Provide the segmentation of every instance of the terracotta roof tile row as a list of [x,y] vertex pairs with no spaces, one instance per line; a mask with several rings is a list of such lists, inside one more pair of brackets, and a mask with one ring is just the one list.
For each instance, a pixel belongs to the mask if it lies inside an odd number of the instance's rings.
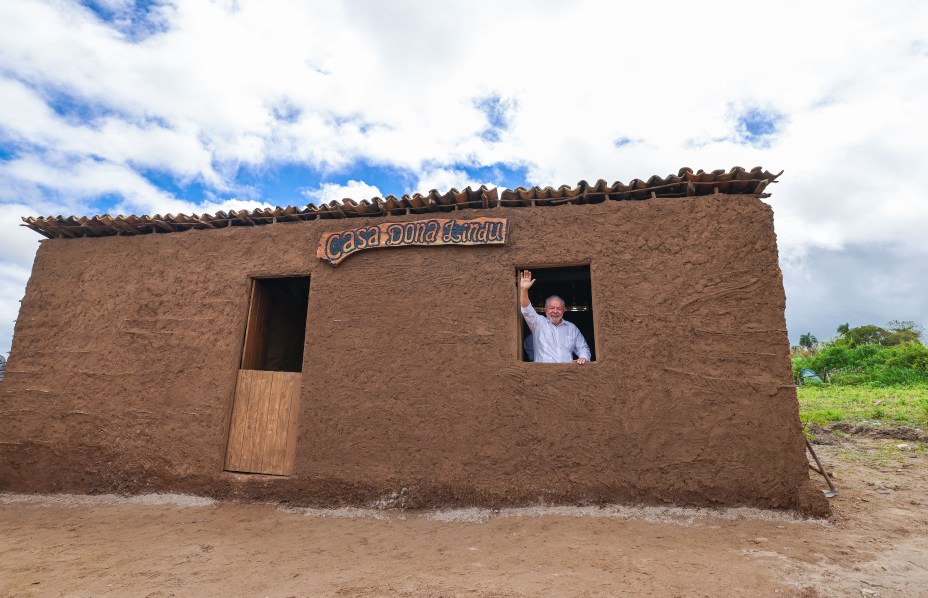
[[178,232],[191,229],[225,228],[232,226],[252,226],[295,221],[448,212],[460,209],[481,209],[555,206],[565,204],[594,204],[609,200],[642,200],[658,197],[686,197],[717,193],[767,196],[763,191],[769,183],[774,182],[783,173],[773,174],[758,167],[749,171],[736,166],[729,171],[695,172],[689,168],[682,168],[678,174],[661,178],[655,175],[646,181],[636,179],[627,184],[616,182],[609,186],[603,179],[593,184],[581,180],[576,186],[518,188],[502,190],[482,186],[478,189],[452,190],[443,194],[433,190],[424,195],[418,193],[397,198],[393,195],[357,202],[349,198],[317,206],[254,209],[198,215],[111,216],[107,214],[90,217],[23,217],[24,225],[49,238],[90,237]]

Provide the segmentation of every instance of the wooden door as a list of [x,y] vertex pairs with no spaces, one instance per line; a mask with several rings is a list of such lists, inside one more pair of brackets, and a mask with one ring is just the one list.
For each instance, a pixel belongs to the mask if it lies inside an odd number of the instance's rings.
[[292,473],[295,455],[298,411],[301,382],[301,372],[239,370],[235,394],[225,467],[229,471],[283,475]]

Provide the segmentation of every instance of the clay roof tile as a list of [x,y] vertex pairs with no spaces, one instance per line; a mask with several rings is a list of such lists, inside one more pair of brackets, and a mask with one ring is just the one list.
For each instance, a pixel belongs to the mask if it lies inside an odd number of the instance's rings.
[[708,172],[684,167],[676,174],[662,178],[655,175],[646,180],[634,179],[627,184],[617,181],[611,184],[600,178],[593,186],[583,179],[572,187],[568,185],[509,189],[489,188],[483,185],[476,189],[469,187],[463,190],[452,189],[443,194],[434,189],[425,194],[379,197],[358,201],[348,198],[326,204],[255,209],[196,215],[177,214],[130,216],[104,214],[87,218],[73,216],[23,217],[23,225],[49,238],[64,238],[146,234],[234,226],[250,226],[295,221],[442,212],[464,209],[487,209],[598,203],[608,200],[640,200],[652,197],[684,197],[713,194],[748,194],[766,198],[765,188],[783,173],[773,174],[758,166],[749,171],[741,167]]

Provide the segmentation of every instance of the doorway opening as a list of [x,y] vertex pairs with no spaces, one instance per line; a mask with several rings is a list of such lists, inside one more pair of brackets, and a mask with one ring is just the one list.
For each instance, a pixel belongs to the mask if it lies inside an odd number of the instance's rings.
[[253,279],[241,363],[237,378],[225,463],[226,471],[289,476],[293,471],[295,451],[309,293],[309,277]]
[[309,277],[274,278],[254,279],[241,365],[241,369],[268,371],[301,372],[302,365],[309,294]]

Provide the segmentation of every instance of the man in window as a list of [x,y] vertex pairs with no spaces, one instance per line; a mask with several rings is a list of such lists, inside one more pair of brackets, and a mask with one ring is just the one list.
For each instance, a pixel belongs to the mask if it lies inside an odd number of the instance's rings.
[[534,352],[533,362],[573,362],[575,354],[577,364],[583,364],[590,360],[590,350],[582,334],[575,325],[563,319],[565,308],[565,301],[557,296],[550,296],[545,303],[545,318],[538,314],[530,302],[528,292],[535,282],[530,271],[523,271],[519,279],[521,313],[532,334]]

